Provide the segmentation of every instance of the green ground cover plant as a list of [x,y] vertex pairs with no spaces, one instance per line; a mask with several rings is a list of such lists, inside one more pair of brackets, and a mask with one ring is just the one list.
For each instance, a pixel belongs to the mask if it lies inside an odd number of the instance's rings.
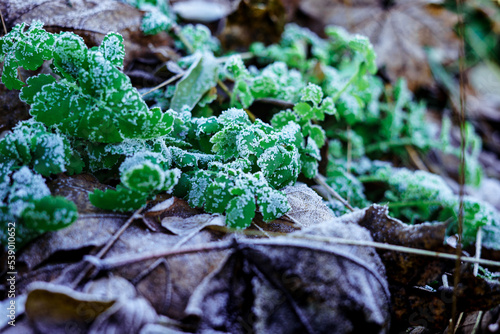
[[[402,79],[391,86],[377,76],[376,56],[368,39],[336,27],[327,27],[325,40],[295,24],[287,25],[280,42],[273,45],[254,43],[246,54],[225,54],[207,27],[200,25],[179,26],[173,13],[162,2],[139,1],[131,3],[145,12],[142,27],[145,35],[167,30],[176,40],[178,51],[185,56],[176,61],[182,74],[177,82],[147,93],[135,88],[122,70],[125,53],[122,36],[110,32],[99,47],[88,48],[81,37],[69,32],[56,34],[45,31],[41,22],[18,25],[0,40],[0,59],[3,63],[2,81],[8,89],[20,89],[20,99],[30,105],[31,119],[20,123],[0,140],[0,241],[6,245],[8,221],[16,221],[21,228],[16,235],[19,247],[40,234],[67,226],[77,219],[76,205],[64,198],[51,196],[44,178],[63,173],[71,174],[90,173],[103,180],[102,175],[116,175],[114,189],[94,190],[89,199],[98,208],[126,212],[137,210],[159,194],[170,193],[207,212],[225,214],[228,227],[240,229],[250,226],[257,211],[266,222],[280,217],[290,209],[282,188],[296,183],[299,177],[311,180],[318,176],[319,162],[327,159],[327,182],[355,207],[362,208],[374,202],[388,204],[392,215],[408,223],[431,221],[448,221],[450,235],[456,232],[459,199],[439,176],[422,171],[412,171],[404,167],[408,158],[407,145],[424,154],[434,149],[458,156],[461,149],[450,145],[448,120],[444,120],[442,129],[432,129],[425,120],[425,104],[415,100]],[[500,250],[500,218],[495,208],[472,198],[465,198],[465,244],[473,244],[479,226],[484,228],[484,244]],[[477,186],[481,180],[481,169],[477,161],[482,145],[471,125],[466,125],[466,181]],[[18,74],[18,68],[35,71],[46,62],[50,64],[51,73],[38,73],[23,82]],[[271,116],[250,112],[252,105],[262,101],[274,104]],[[328,202],[338,216],[347,209],[334,199]],[[373,193],[366,185],[371,183],[382,185]]]

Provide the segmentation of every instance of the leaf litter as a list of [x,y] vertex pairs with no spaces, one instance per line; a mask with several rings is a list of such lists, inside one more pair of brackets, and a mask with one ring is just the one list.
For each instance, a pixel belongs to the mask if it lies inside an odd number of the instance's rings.
[[[101,311],[92,318],[93,324],[79,315],[72,319],[91,332],[131,332],[180,331],[215,332],[226,326],[233,332],[252,330],[259,332],[326,332],[338,326],[335,332],[361,330],[365,332],[384,332],[388,330],[390,308],[389,293],[413,284],[419,287],[452,267],[439,259],[422,260],[423,257],[353,245],[332,244],[307,237],[319,236],[362,241],[377,241],[443,252],[453,253],[453,248],[442,244],[445,224],[427,224],[411,227],[398,223],[379,208],[373,207],[334,219],[318,197],[307,187],[291,188],[287,195],[292,209],[288,216],[269,224],[282,227],[286,220],[292,220],[294,227],[285,232],[291,232],[299,226],[304,229],[289,236],[305,240],[274,237],[269,240],[256,240],[239,233],[232,237],[224,229],[218,228],[221,216],[200,214],[177,198],[171,198],[137,218],[109,251],[108,258],[99,260],[88,257],[80,261],[84,253],[95,254],[98,248],[103,247],[127,217],[119,214],[106,215],[102,212],[80,209],[86,205],[80,200],[72,198],[82,212],[71,237],[63,236],[64,230],[47,234],[34,243],[45,242],[45,247],[33,248],[22,260],[33,271],[22,273],[30,281],[52,281],[58,284],[35,283],[24,289],[28,294],[27,317],[38,331],[59,332],[58,313],[51,317],[40,316],[53,299],[100,306]],[[460,297],[466,305],[480,292],[489,296],[492,304],[498,303],[498,286],[492,283],[488,286],[481,280],[471,277],[464,268]],[[157,253],[168,249],[172,255],[154,257],[125,266],[113,266],[113,261],[135,253],[144,254]],[[68,288],[81,267],[91,262],[101,271],[75,287]],[[415,296],[407,293],[413,304],[405,305],[407,310],[435,305],[435,301],[424,298],[416,301]],[[91,236],[93,242],[83,243],[84,233],[95,229],[96,225],[106,228]],[[332,310],[341,310],[334,324],[328,316]],[[34,329],[26,324],[26,318],[18,325],[27,333]],[[354,321],[353,308],[365,322]],[[219,300],[236,307],[222,309]],[[177,319],[170,321],[160,320],[158,314]],[[438,319],[425,319],[431,323],[449,319],[444,316]],[[347,292],[349,303],[337,300]],[[437,308],[430,308],[432,316],[440,315]],[[282,232],[288,228],[275,227],[275,231]],[[478,299],[472,307],[484,305]],[[59,245],[59,241],[67,238],[68,243]],[[202,251],[213,246],[214,252]],[[372,234],[361,228],[357,224],[367,228]],[[214,247],[224,241],[224,247]],[[197,247],[200,252],[189,252]],[[54,248],[46,247],[56,243]],[[443,282],[442,291],[447,287]]]

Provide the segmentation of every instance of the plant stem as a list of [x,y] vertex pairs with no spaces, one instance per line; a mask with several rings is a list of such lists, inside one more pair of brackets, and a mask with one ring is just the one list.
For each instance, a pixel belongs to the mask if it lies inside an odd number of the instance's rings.
[[219,79],[217,82],[217,83],[226,94],[228,95],[229,99],[233,98],[232,97],[232,93],[229,89],[224,83],[223,81]]
[[0,17],[4,31],[4,35],[8,33],[5,23],[2,11],[0,9]]

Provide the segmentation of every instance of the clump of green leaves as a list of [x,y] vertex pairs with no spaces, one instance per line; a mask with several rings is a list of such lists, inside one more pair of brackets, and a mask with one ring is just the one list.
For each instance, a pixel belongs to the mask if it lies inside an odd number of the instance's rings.
[[[18,124],[13,131],[0,140],[0,224],[7,226],[7,223],[18,222],[16,230],[16,247],[20,247],[31,239],[47,231],[51,231],[65,227],[74,222],[77,217],[77,211],[74,203],[62,197],[52,197],[43,177],[48,176],[66,171],[71,173],[81,171],[81,161],[72,151],[68,141],[64,136],[48,132],[44,125],[31,120]],[[8,236],[3,227],[0,231],[0,242],[6,246]]]
[[[67,225],[76,218],[76,209],[64,199],[51,196],[43,179],[55,174],[89,172],[103,179],[110,178],[119,184],[113,189],[90,193],[90,201],[99,208],[126,212],[138,209],[161,193],[169,193],[186,199],[191,206],[203,208],[206,212],[224,214],[229,227],[247,228],[258,211],[267,222],[287,213],[290,208],[282,188],[294,184],[300,175],[310,178],[317,176],[321,149],[329,138],[330,147],[327,181],[355,206],[363,207],[374,201],[391,202],[392,214],[412,222],[439,219],[456,219],[457,202],[437,176],[398,170],[373,160],[388,155],[405,157],[407,144],[425,153],[436,146],[424,119],[425,105],[415,102],[403,80],[388,89],[375,74],[377,70],[372,46],[365,37],[350,34],[341,28],[328,27],[325,40],[298,25],[288,25],[279,44],[267,46],[257,43],[250,48],[260,67],[246,66],[240,55],[215,58],[220,46],[204,25],[178,27],[175,16],[163,1],[141,0],[132,4],[146,12],[142,27],[147,35],[167,31],[177,36],[178,48],[186,55],[176,63],[184,71],[180,80],[153,94],[158,106],[149,107],[122,71],[124,55],[123,38],[115,33],[108,34],[100,46],[88,49],[81,38],[71,33],[52,34],[44,31],[40,22],[18,26],[0,40],[0,56],[4,61],[3,81],[10,89],[21,89],[21,99],[30,105],[33,120],[22,124],[0,141],[0,176],[7,189],[2,194],[2,221],[12,219],[24,222],[26,239],[48,230]],[[470,241],[479,226],[483,227],[487,241],[497,237],[499,229],[495,211],[467,197],[466,211],[469,216],[465,235]],[[268,99],[286,107],[274,109],[269,125],[247,110],[256,101]],[[34,71],[46,61],[51,61],[52,74],[37,74],[23,83],[17,75],[18,66]],[[477,159],[480,143],[469,126],[466,149],[470,158]],[[362,184],[374,179],[386,186],[377,196],[367,192]],[[221,98],[216,88],[223,81],[227,83],[227,102],[212,108]],[[478,167],[467,170],[470,180],[478,182]],[[460,152],[445,140],[445,153],[456,154]],[[30,183],[43,190],[36,194],[23,190]],[[445,121],[440,135],[447,140],[449,131]],[[450,223],[450,234],[456,225]]]
[[[151,138],[167,134],[171,129],[172,117],[157,108],[149,109],[136,89],[131,85],[130,80],[119,68],[123,66],[124,50],[122,37],[115,33],[108,34],[99,47],[88,49],[85,45],[82,38],[72,33],[51,34],[42,29],[42,23],[34,22],[26,32],[24,23],[18,26],[2,38],[1,51],[5,56],[3,81],[8,88],[22,88],[20,98],[31,106],[30,112],[36,120],[48,126],[55,126],[64,134],[93,141],[110,143],[123,141],[128,138]],[[17,67],[22,66],[33,71],[41,66],[44,60],[52,60],[52,71],[59,76],[59,80],[50,75],[42,74],[29,78],[25,86],[17,77]],[[26,46],[27,42],[37,47]]]

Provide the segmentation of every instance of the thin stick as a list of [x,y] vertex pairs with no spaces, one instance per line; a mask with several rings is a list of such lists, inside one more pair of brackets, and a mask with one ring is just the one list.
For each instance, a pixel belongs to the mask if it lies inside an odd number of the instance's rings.
[[140,95],[142,97],[148,94],[165,86],[173,82],[182,77],[185,73],[183,72],[172,77],[160,84],[152,88],[148,91]]
[[[479,259],[481,258],[482,242],[482,227],[481,225],[478,229],[476,236],[475,253],[475,258]],[[479,265],[479,263],[475,263],[473,269],[473,275],[476,276],[478,275]]]
[[[145,208],[141,206],[141,208],[134,212],[129,218],[111,238],[107,242],[105,246],[98,252],[94,258],[101,259],[109,250],[136,218],[140,217],[140,213]],[[89,263],[80,273],[75,279],[72,283],[73,287],[76,287],[94,267],[96,265],[93,263]]]
[[255,102],[260,102],[270,104],[283,108],[288,109],[292,109],[294,106],[294,104],[290,102],[284,100],[273,98],[259,98],[261,99],[256,99]]
[[179,39],[185,46],[191,54],[195,51],[192,45],[186,38],[183,34],[180,27],[177,25],[173,25],[172,30]]
[[322,186],[334,197],[339,201],[352,212],[355,211],[353,207],[343,198],[332,188],[326,183],[325,178],[325,177],[320,174],[318,174],[314,179],[316,183],[317,183]]
[[481,323],[483,315],[483,311],[479,311],[472,331],[471,334],[477,334],[478,332],[479,327]]
[[4,20],[4,19],[1,9],[0,11],[0,17],[4,31],[4,34],[7,34],[8,33],[7,30]]
[[460,94],[460,111],[459,115],[460,127],[460,134],[461,138],[460,143],[461,148],[460,157],[459,182],[459,201],[458,224],[458,241],[456,250],[457,258],[455,262],[454,285],[452,300],[452,312],[451,323],[449,333],[452,333],[455,327],[455,320],[458,310],[458,300],[457,293],[460,280],[460,255],[462,251],[463,225],[464,221],[464,201],[463,201],[465,193],[465,168],[466,164],[465,157],[465,146],[466,142],[465,133],[465,111],[466,103],[465,80],[465,48],[464,35],[465,31],[464,12],[464,0],[457,0],[458,26],[459,35],[461,36],[459,50],[459,72]]
[[411,160],[415,164],[418,169],[429,172],[429,170],[428,169],[420,158],[417,151],[415,150],[413,146],[407,145],[406,144],[405,148],[407,151]]
[[231,99],[232,94],[228,87],[221,81],[223,80],[218,80],[217,83],[221,88],[228,96]]
[[[171,247],[151,252],[140,253],[133,256],[128,255],[100,260],[92,256],[87,256],[87,259],[102,269],[107,270],[140,262],[161,257],[168,257],[200,252],[207,252],[226,249],[230,248],[234,241],[230,240],[200,245],[196,247],[192,247],[180,248],[173,251]],[[457,255],[401,246],[363,240],[356,240],[308,235],[298,235],[288,234],[287,237],[303,240],[309,240],[364,247],[370,247],[392,251],[401,252],[416,255],[425,256],[449,260],[457,260]],[[490,266],[500,267],[500,262],[496,261],[482,259],[478,259],[471,257],[459,257],[462,262],[469,263],[478,263]],[[246,240],[245,244],[268,244],[273,242],[273,239],[265,240]],[[253,235],[266,236],[258,231],[245,231],[245,234]],[[265,233],[272,236],[283,236],[283,233],[269,232]],[[282,243],[283,247],[288,244]]]
[[453,330],[453,334],[455,334],[457,331],[462,320],[464,314],[462,311],[459,315],[458,319],[457,320],[455,328]]
[[348,125],[347,130],[347,166],[346,168],[348,173],[350,174],[351,167],[352,161],[352,148],[351,133],[351,129],[350,125]]
[[252,225],[256,227],[259,231],[265,235],[266,237],[271,238],[271,236],[261,227],[253,222],[252,221]]

